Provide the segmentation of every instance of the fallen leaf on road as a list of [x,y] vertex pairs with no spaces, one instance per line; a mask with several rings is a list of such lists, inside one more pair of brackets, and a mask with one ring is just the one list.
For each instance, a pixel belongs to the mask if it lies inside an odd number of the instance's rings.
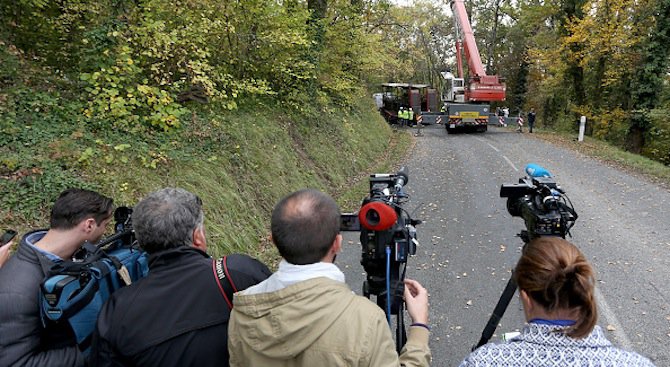
[[469,300],[465,303],[469,306],[471,306],[473,303],[473,301],[471,300]]
[[615,331],[616,329],[613,325],[609,324],[610,325],[607,325],[606,329],[609,331]]
[[506,246],[504,245],[500,245],[500,252],[504,252],[506,250]]

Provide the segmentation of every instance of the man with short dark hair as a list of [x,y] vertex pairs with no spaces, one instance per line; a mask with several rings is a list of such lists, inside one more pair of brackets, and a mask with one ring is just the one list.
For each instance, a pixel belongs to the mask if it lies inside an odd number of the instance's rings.
[[428,366],[430,362],[427,290],[416,281],[405,279],[404,298],[412,321],[407,342],[398,357],[384,311],[365,297],[355,295],[345,283],[343,274],[333,262],[342,245],[340,230],[340,211],[334,200],[321,192],[309,189],[295,192],[282,199],[274,208],[271,221],[272,240],[283,258],[277,272],[264,281],[236,295],[230,322],[229,350],[231,366],[403,366]]
[[135,206],[132,221],[138,243],[149,255],[149,274],[144,278],[115,292],[101,310],[93,340],[90,364],[94,366],[200,366],[226,366],[228,361],[227,336],[229,313],[229,300],[221,288],[221,277],[232,280],[235,290],[244,289],[267,278],[272,273],[263,264],[245,255],[229,255],[220,269],[205,251],[207,247],[201,198],[185,190],[176,188],[166,188],[150,194]]
[[113,200],[93,191],[80,189],[68,189],[61,193],[51,209],[50,230],[39,230],[28,233],[24,236],[16,252],[0,270],[0,342],[0,366],[16,365],[25,366],[84,366],[84,358],[76,344],[73,332],[68,324],[43,324],[40,315],[39,287],[47,273],[53,264],[71,259],[74,253],[86,242],[93,243],[98,242],[104,233],[113,213]]

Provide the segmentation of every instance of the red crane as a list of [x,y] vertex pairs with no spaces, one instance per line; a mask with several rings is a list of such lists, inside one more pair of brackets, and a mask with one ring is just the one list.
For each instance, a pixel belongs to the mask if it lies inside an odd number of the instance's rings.
[[484,69],[479,52],[463,0],[451,0],[450,4],[456,24],[456,50],[458,77],[465,80],[463,69],[461,49],[465,50],[465,56],[467,60],[469,69],[469,77],[468,85],[465,86],[465,102],[483,102],[504,101],[506,98],[506,85],[498,75],[487,75]]

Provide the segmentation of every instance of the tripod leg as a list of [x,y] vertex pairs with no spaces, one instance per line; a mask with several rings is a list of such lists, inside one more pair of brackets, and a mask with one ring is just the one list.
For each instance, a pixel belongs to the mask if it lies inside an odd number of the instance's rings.
[[476,346],[472,347],[472,351],[487,343],[492,336],[500,320],[501,319],[517,289],[517,285],[512,274],[489,320],[482,333],[481,339],[479,341]]
[[406,329],[405,330],[403,311],[403,302],[399,307],[399,312],[396,319],[397,323],[396,328],[396,350],[399,355],[407,340]]

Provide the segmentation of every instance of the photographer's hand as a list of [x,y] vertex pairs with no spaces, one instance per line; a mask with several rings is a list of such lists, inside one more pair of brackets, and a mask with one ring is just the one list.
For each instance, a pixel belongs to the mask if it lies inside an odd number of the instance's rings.
[[10,240],[7,244],[0,246],[0,268],[9,259],[11,246],[12,248],[14,241],[15,240]]
[[419,323],[427,325],[428,321],[429,308],[428,307],[428,292],[419,282],[409,279],[405,279],[404,299],[407,307],[407,310],[411,318],[413,323]]

